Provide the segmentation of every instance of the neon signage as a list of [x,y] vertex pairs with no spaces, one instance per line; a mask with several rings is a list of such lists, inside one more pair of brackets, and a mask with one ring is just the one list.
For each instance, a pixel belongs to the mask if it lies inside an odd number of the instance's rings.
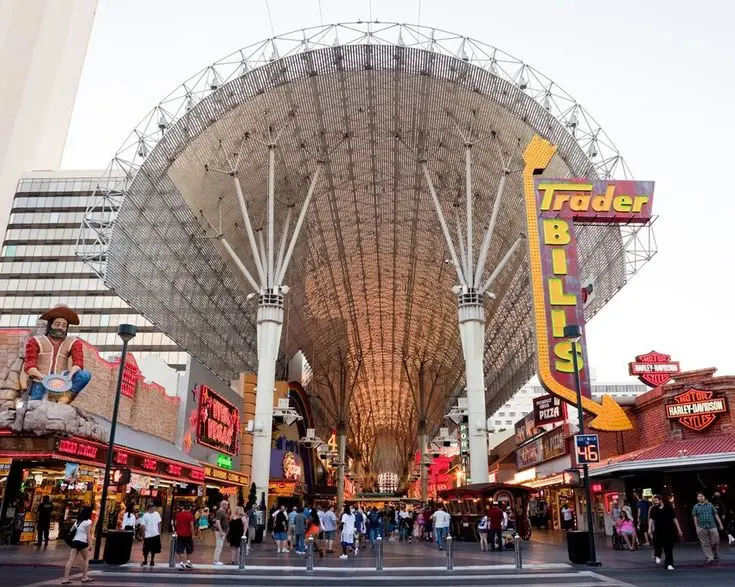
[[638,377],[641,382],[651,387],[658,387],[666,384],[676,375],[680,374],[680,369],[679,362],[671,361],[671,356],[656,352],[655,350],[650,352],[636,357],[636,361],[629,363],[629,373]]
[[[524,152],[524,179],[532,295],[534,305],[537,371],[540,382],[550,394],[572,404],[576,404],[576,391],[574,371],[573,343],[564,337],[564,326],[571,325],[584,326],[584,307],[574,227],[574,220],[586,223],[645,223],[651,220],[654,182],[548,178],[540,176],[556,152],[556,146],[535,135]],[[600,430],[624,430],[633,427],[623,409],[610,396],[604,396],[600,405],[590,398],[589,371],[586,364],[586,345],[583,337],[576,345],[576,355],[583,397],[583,409],[595,416],[589,425]]]
[[675,419],[682,425],[696,432],[703,431],[714,423],[720,415],[728,411],[725,397],[715,397],[713,392],[693,388],[674,397],[674,402],[666,405],[666,414],[668,419]]
[[115,463],[119,464],[120,465],[127,465],[128,463],[129,458],[129,454],[125,452],[119,451],[115,451],[114,459]]
[[63,439],[58,441],[57,451],[59,453],[81,457],[88,459],[96,460],[100,449],[93,445],[77,441],[75,440]]
[[199,385],[199,400],[197,430],[197,441],[201,444],[222,452],[232,455],[238,454],[240,442],[239,433],[240,421],[239,410],[232,404],[228,402],[206,385]]
[[158,468],[158,464],[157,460],[150,458],[143,458],[140,463],[142,468],[147,470],[154,471]]

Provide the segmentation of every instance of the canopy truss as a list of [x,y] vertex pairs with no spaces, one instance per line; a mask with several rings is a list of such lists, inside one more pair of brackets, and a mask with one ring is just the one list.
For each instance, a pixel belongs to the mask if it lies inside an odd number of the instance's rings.
[[[301,348],[316,371],[341,356],[356,373],[349,416],[352,423],[370,413],[370,432],[361,421],[361,451],[372,452],[365,439],[393,437],[417,419],[404,362],[422,363],[445,374],[446,387],[433,395],[430,426],[436,427],[447,404],[462,384],[462,358],[458,335],[456,298],[450,293],[457,280],[419,162],[425,160],[450,228],[461,230],[454,220],[464,183],[464,136],[472,139],[475,245],[478,250],[504,168],[510,170],[483,281],[524,229],[520,155],[535,132],[559,146],[546,174],[630,178],[626,164],[604,132],[583,107],[553,82],[528,65],[491,46],[433,28],[399,24],[355,23],[308,28],[245,47],[197,73],[155,107],[127,139],[103,178],[80,231],[77,252],[121,296],[145,314],[178,343],[225,379],[256,368],[254,306],[247,301],[252,288],[214,232],[224,236],[240,259],[252,259],[230,171],[236,171],[258,239],[267,223],[268,143],[275,135],[276,226],[291,223],[291,207],[299,210],[318,165],[322,166],[286,279],[288,293],[283,349],[289,356]],[[517,254],[494,283],[495,300],[487,306],[485,366],[488,411],[502,405],[534,372],[531,306],[526,253]],[[589,226],[577,231],[583,279],[595,281],[595,300],[585,309],[589,319],[655,254],[655,244],[650,226]],[[256,263],[245,263],[247,271],[256,276]],[[325,403],[332,400],[317,389]]]

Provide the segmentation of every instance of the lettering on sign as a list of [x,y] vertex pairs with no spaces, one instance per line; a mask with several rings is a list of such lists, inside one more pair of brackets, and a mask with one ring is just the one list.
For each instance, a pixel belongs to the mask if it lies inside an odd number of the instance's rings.
[[181,476],[182,474],[182,467],[178,465],[172,464],[168,464],[166,469],[169,474],[177,476]]
[[[584,309],[574,226],[575,221],[587,223],[645,223],[651,220],[654,182],[547,178],[540,175],[552,159],[557,148],[537,135],[531,140],[524,153],[524,180],[532,293],[534,307],[537,373],[542,386],[551,394],[571,404],[576,403],[574,364],[576,358],[580,380],[584,410],[597,416],[589,423],[592,427],[605,430],[628,430],[633,426],[622,408],[612,398],[605,396],[600,405],[591,399],[589,370],[586,364],[586,345],[584,337]],[[583,337],[575,343],[563,336],[566,325],[578,325]]]
[[93,445],[69,439],[63,439],[58,441],[58,445],[56,451],[63,454],[72,455],[85,458],[87,459],[96,460],[99,452],[99,448]]
[[127,465],[129,460],[129,454],[125,452],[119,451],[116,450],[114,456],[114,462],[120,465]]
[[533,402],[534,408],[534,422],[536,427],[552,424],[566,420],[567,416],[566,409],[566,403],[556,396],[548,395],[534,398]]
[[520,445],[537,435],[540,431],[536,428],[534,415],[533,413],[529,413],[522,419],[515,424],[515,429],[516,445]]
[[666,412],[667,418],[677,420],[682,425],[694,431],[703,431],[715,422],[719,415],[728,411],[725,397],[714,397],[714,392],[692,388],[674,397],[674,402],[666,405]]
[[197,430],[197,441],[201,444],[231,455],[239,453],[240,439],[240,421],[239,410],[233,405],[214,392],[210,387],[200,384],[198,393],[199,399]]
[[629,373],[638,377],[641,382],[651,387],[656,387],[664,385],[672,380],[672,377],[680,373],[680,369],[679,362],[671,361],[671,356],[651,350],[649,353],[637,356],[635,362],[629,363]]
[[150,458],[145,457],[141,460],[140,464],[142,468],[148,470],[153,471],[157,469],[158,465],[157,460]]
[[216,480],[225,481],[229,483],[245,486],[248,485],[248,477],[237,472],[221,469],[206,465],[204,467],[204,477]]
[[530,441],[516,449],[516,459],[517,469],[520,470],[530,467],[566,454],[566,447],[567,425],[562,425]]
[[[142,377],[141,372],[133,355],[129,354],[126,357],[125,364],[122,377],[121,394],[131,398],[135,398],[135,393],[138,380]],[[120,359],[119,357],[113,364],[119,365]]]

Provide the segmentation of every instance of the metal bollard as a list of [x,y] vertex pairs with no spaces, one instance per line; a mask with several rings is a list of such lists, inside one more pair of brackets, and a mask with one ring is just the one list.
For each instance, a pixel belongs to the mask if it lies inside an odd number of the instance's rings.
[[520,536],[516,533],[514,537],[515,566],[518,570],[522,568],[522,540]]
[[174,569],[176,565],[176,550],[177,534],[173,533],[170,538],[170,548],[168,566],[170,569]]
[[376,540],[375,554],[376,556],[376,571],[383,571],[383,540],[382,536],[378,536]]
[[238,569],[243,571],[245,568],[245,560],[247,552],[247,535],[242,535],[239,548]]
[[447,535],[446,542],[446,570],[451,571],[453,570],[453,540],[451,535]]
[[306,542],[306,571],[314,571],[314,539],[311,535]]

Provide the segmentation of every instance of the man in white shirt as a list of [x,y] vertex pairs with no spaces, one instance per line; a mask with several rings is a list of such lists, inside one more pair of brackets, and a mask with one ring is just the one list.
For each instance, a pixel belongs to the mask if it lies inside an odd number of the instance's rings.
[[148,556],[150,553],[150,567],[154,567],[154,561],[155,555],[161,552],[161,542],[160,537],[162,520],[160,514],[156,511],[153,502],[148,504],[146,513],[138,520],[138,525],[144,526],[144,534],[143,551],[144,559],[140,566],[147,566]]
[[434,526],[434,533],[436,542],[439,550],[443,550],[443,542],[449,531],[451,517],[449,513],[445,511],[443,505],[439,504],[437,509],[431,516]]

